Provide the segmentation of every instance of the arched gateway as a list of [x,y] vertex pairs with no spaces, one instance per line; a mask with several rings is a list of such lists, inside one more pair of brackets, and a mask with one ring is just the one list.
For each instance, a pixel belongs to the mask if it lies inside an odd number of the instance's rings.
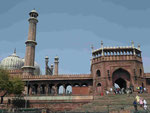
[[114,86],[115,83],[119,85],[120,88],[125,88],[129,87],[130,80],[130,76],[129,72],[121,68],[117,69],[117,70],[113,72],[112,77],[112,82]]

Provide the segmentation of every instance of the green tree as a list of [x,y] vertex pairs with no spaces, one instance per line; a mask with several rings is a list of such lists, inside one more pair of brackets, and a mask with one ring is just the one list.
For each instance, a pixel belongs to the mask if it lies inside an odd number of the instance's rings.
[[2,93],[3,95],[1,97],[1,103],[3,103],[3,97],[7,94],[13,94],[18,96],[22,94],[22,92],[24,89],[24,84],[22,80],[20,78],[14,77],[9,76],[9,74],[6,70],[0,69],[0,91],[4,93]]

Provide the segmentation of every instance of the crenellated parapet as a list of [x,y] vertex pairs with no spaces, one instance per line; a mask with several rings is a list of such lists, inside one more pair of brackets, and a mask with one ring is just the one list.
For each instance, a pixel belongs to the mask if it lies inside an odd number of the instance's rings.
[[7,70],[10,75],[22,75],[23,71],[21,70]]
[[94,50],[92,52],[93,63],[97,61],[103,61],[107,60],[105,61],[112,60],[112,61],[119,60],[136,60],[140,62],[142,62],[141,55],[140,45],[137,46],[139,47],[135,47],[133,42],[132,41],[132,46],[125,46],[109,47],[104,47],[102,41],[101,44],[101,48]]

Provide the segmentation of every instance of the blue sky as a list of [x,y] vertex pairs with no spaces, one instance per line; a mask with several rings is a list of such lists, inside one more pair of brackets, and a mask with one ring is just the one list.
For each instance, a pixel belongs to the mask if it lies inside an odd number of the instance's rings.
[[102,39],[105,46],[130,46],[132,39],[135,43],[135,45],[140,44],[141,46],[145,72],[150,72],[150,44],[150,1],[148,0],[83,0],[20,0],[0,0],[0,40],[0,60],[8,56],[13,53],[14,48],[18,49],[16,54],[23,58],[25,54],[25,41],[27,40],[29,23],[28,22],[29,15],[28,14],[34,7],[39,14],[38,18],[39,22],[37,26],[37,41],[38,45],[36,47],[36,60],[40,66],[44,75],[44,60],[45,56],[49,56],[50,64],[54,62],[54,58],[57,54],[59,57],[59,73],[66,74],[70,73],[75,74],[86,73],[90,73],[90,66],[91,50],[90,46],[93,44],[95,49],[100,48],[100,43]]

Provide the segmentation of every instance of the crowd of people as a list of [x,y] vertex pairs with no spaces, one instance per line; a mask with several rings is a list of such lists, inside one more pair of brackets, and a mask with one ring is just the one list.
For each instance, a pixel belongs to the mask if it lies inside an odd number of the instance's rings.
[[133,90],[132,88],[125,88],[127,89],[123,88],[119,88],[113,87],[114,88],[109,88],[111,89],[106,91],[107,96],[109,93],[113,94],[111,93],[116,94],[128,94],[126,95],[131,94],[132,94]]
[[138,107],[137,109],[138,105],[146,110],[147,110],[147,101],[141,97],[137,95],[135,98],[134,102],[133,103],[135,110],[136,111],[138,111]]
[[[115,83],[112,89],[111,87],[110,89],[106,91],[106,94],[112,93],[117,94],[127,94],[128,95],[133,93],[134,89],[134,87],[132,85],[128,88],[123,88],[125,87],[121,88],[120,88],[118,84]],[[139,86],[140,87],[136,87],[136,91],[139,93],[147,92],[145,87]]]
[[[113,88],[111,88],[108,90],[106,92],[107,96],[109,93],[113,94],[111,93],[116,94],[128,94],[126,95],[130,96],[130,94],[132,94],[134,90],[134,88],[133,87],[125,88],[127,89],[123,88],[120,88],[116,83]],[[138,111],[138,106],[139,106],[145,110],[148,110],[147,103],[147,101],[141,97],[137,95],[136,95],[135,99],[133,103],[135,110],[136,111]],[[141,94],[141,93],[146,92],[146,88],[145,88],[141,86],[140,87],[136,87],[136,91]]]

